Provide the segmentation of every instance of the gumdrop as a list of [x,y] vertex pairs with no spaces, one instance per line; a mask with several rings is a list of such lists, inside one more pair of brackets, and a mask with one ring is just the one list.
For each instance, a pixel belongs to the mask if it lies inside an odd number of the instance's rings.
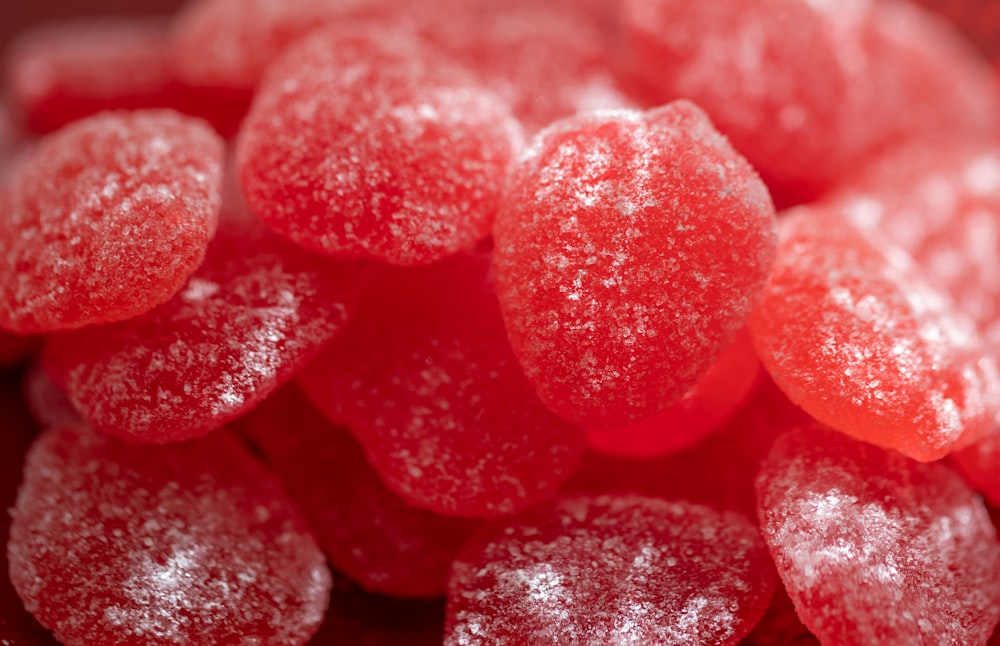
[[365,458],[363,451],[348,430],[330,425],[293,386],[279,391],[237,424],[279,476],[290,497],[307,518],[321,547],[337,570],[346,574],[370,591],[397,597],[430,598],[443,596],[450,565],[477,521],[441,515],[411,507],[387,489]]
[[14,171],[0,197],[5,217],[0,220],[0,327],[19,333],[46,332],[126,319],[145,312],[174,296],[202,261],[218,220],[224,142],[204,123],[167,111],[103,113],[76,123],[46,137]]
[[367,257],[403,265],[423,265],[473,247],[489,234],[504,182],[520,141],[519,128],[505,104],[477,84],[470,73],[437,54],[428,46],[399,33],[388,39],[381,29],[346,28],[320,31],[292,47],[270,68],[241,131],[237,158],[241,184],[252,210],[269,226],[307,248],[339,257]]
[[688,102],[678,102],[648,112],[612,111],[571,117],[542,130],[519,162],[496,220],[494,259],[497,287],[510,341],[523,368],[544,402],[563,417],[591,428],[624,426],[659,413],[692,389],[724,347],[731,343],[759,295],[772,260],[776,241],[774,211],[767,190],[752,169],[713,128],[704,113]]
[[164,443],[200,436],[250,410],[292,376],[343,329],[363,287],[364,270],[356,264],[312,256],[271,234],[253,238],[221,232],[212,245],[205,263],[176,297],[145,315],[110,325],[87,328],[53,337],[44,351],[44,366],[58,387],[65,389],[77,410],[94,428],[132,441]]
[[644,643],[669,645],[736,644],[763,615],[775,586],[774,570],[756,528],[739,515],[718,513],[693,504],[636,497],[562,498],[476,533],[453,565],[446,612],[445,645],[481,642],[504,644],[583,644]]
[[1000,507],[1000,449],[1000,434],[994,433],[983,440],[950,456],[952,463],[957,469],[975,489],[981,492],[992,505]]
[[64,644],[242,644],[250,634],[261,644],[304,644],[319,625],[328,602],[331,578],[320,551],[274,477],[262,468],[232,437],[224,433],[193,442],[163,447],[136,446],[83,428],[46,431],[32,447],[14,511],[8,550],[11,578],[27,609]]
[[918,461],[933,461],[995,430],[1000,392],[1000,374],[972,322],[955,309],[947,295],[932,287],[908,255],[875,232],[860,229],[839,214],[822,208],[801,208],[783,218],[778,256],[765,292],[749,323],[760,358],[768,371],[789,398],[819,420],[855,438],[896,450]]
[[757,477],[758,507],[762,532],[799,617],[823,643],[852,644],[984,643],[1000,618],[1000,544],[983,503],[959,477],[941,464],[919,464],[899,455],[815,425],[792,431],[777,440]]
[[328,419],[344,424],[358,437],[371,463],[389,488],[411,504],[444,514],[484,517],[515,512],[548,497],[569,477],[578,464],[585,445],[583,430],[556,417],[540,402],[518,366],[507,341],[494,292],[487,279],[488,257],[484,254],[467,254],[422,268],[391,268],[381,274],[366,294],[353,325],[297,378],[310,399]]

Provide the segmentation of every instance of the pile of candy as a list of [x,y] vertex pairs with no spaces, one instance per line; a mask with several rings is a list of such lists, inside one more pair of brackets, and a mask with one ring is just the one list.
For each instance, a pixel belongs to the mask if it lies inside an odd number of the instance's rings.
[[1000,80],[988,59],[1000,37],[988,2],[931,2],[975,33],[981,53],[942,20],[907,0],[193,0],[174,18],[70,22],[26,31],[7,49],[0,135],[0,493],[11,516],[1,516],[0,644],[554,644],[1000,644],[1000,544],[989,507],[1000,504]]

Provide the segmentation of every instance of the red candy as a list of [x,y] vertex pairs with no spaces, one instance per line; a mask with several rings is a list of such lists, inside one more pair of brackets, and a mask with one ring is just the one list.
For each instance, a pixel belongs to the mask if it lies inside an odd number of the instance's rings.
[[497,219],[494,263],[501,306],[514,352],[545,403],[565,418],[592,427],[615,427],[638,421],[664,410],[698,382],[722,348],[731,342],[757,297],[774,254],[774,211],[764,185],[745,161],[717,134],[702,111],[688,102],[679,102],[645,113],[623,111],[583,115],[564,120],[541,132],[517,167]]
[[83,429],[48,430],[31,449],[17,503],[8,548],[11,578],[26,607],[65,644],[237,644],[251,634],[259,644],[304,644],[321,622],[329,598],[330,576],[320,551],[274,477],[261,468],[239,444],[223,433],[195,442],[165,447],[140,447]]
[[368,463],[360,446],[347,430],[330,425],[295,388],[289,387],[278,392],[238,424],[280,476],[289,495],[306,516],[320,545],[329,557],[333,565],[369,590],[398,597],[431,598],[443,595],[450,566],[460,547],[475,526],[475,521],[441,515],[411,507],[387,489]]
[[951,458],[952,462],[972,486],[982,493],[993,506],[1000,506],[1000,434],[994,433],[985,439],[965,449],[952,454]]
[[298,382],[315,405],[330,419],[346,425],[356,435],[375,469],[391,490],[413,505],[445,514],[484,517],[515,512],[552,494],[575,470],[586,441],[582,430],[554,416],[536,397],[510,350],[492,286],[487,282],[487,256],[468,254],[419,269],[394,268],[383,272],[368,291],[351,328],[302,373]]
[[423,265],[473,247],[489,234],[502,187],[519,142],[518,125],[502,102],[486,90],[479,90],[473,77],[424,45],[399,33],[387,39],[379,29],[345,28],[318,32],[289,49],[271,69],[261,86],[241,132],[237,160],[241,184],[252,210],[269,226],[307,248],[340,257],[370,257],[401,265]]
[[856,438],[899,451],[920,461],[932,461],[995,430],[1000,404],[1000,373],[969,319],[957,312],[944,294],[932,288],[907,254],[873,232],[864,232],[838,214],[819,208],[802,208],[784,218],[776,262],[763,297],[749,324],[764,367],[790,398],[817,419]]
[[918,463],[815,425],[791,432],[778,440],[757,477],[758,507],[763,535],[801,620],[826,644],[983,644],[1000,618],[1000,543],[982,502],[957,476],[942,465]]
[[271,235],[241,237],[227,232],[215,240],[206,261],[176,298],[140,317],[107,326],[92,327],[53,337],[45,352],[45,367],[58,386],[64,388],[80,413],[95,428],[133,441],[163,443],[199,436],[248,411],[288,379],[343,328],[360,292],[362,275],[357,265],[312,256]]
[[176,293],[201,262],[218,220],[223,152],[222,141],[203,123],[164,110],[130,113],[104,113],[76,123],[46,138],[14,172],[0,198],[5,217],[0,220],[0,327],[22,333],[54,331],[125,319],[150,310]]
[[764,613],[774,588],[773,566],[754,527],[739,515],[718,513],[699,506],[638,497],[609,497],[560,499],[478,533],[464,548],[454,565],[450,582],[444,643],[448,646],[475,643],[536,644],[610,644],[719,645],[736,644]]

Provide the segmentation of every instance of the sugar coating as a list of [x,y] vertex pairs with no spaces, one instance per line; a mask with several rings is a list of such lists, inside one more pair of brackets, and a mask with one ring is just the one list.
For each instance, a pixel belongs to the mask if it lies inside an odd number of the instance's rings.
[[767,552],[754,526],[739,515],[718,513],[697,505],[632,496],[564,497],[478,531],[456,560],[450,579],[444,643],[448,646],[471,644],[606,644],[719,645],[736,644],[763,614],[774,589],[775,576]]
[[369,257],[400,265],[426,264],[472,247],[489,233],[506,176],[520,142],[520,128],[504,103],[477,84],[474,77],[419,41],[374,27],[346,26],[318,32],[293,46],[268,71],[241,132],[237,156],[240,181],[250,207],[269,226],[307,248],[339,257]]
[[703,376],[721,349],[731,342],[757,298],[773,257],[776,236],[774,210],[766,189],[753,170],[714,129],[702,111],[683,100],[648,112],[610,111],[572,117],[553,124],[538,135],[517,165],[496,221],[494,261],[498,293],[511,344],[526,374],[548,406],[565,418],[594,428],[622,426],[657,414],[685,394]]
[[30,451],[13,518],[8,549],[11,579],[28,609],[65,644],[304,644],[319,625],[329,599],[331,577],[321,553],[274,476],[263,470],[232,436],[222,433],[195,442],[152,448],[125,443],[83,428],[44,432]]
[[748,332],[744,329],[740,331],[735,341],[723,351],[698,383],[672,406],[652,417],[627,427],[608,429],[588,429],[588,445],[599,452],[623,457],[648,458],[682,451],[721,427],[734,415],[750,394],[762,370]]
[[390,489],[412,505],[444,514],[484,517],[513,513],[550,496],[575,471],[585,444],[583,429],[559,419],[539,401],[509,348],[492,285],[487,281],[488,257],[479,253],[462,255],[424,268],[394,268],[377,277],[368,291],[350,328],[297,378],[309,398],[327,418],[348,426],[364,447],[368,459]]
[[1000,617],[1000,544],[983,503],[953,472],[939,464],[919,464],[897,454],[852,439],[817,425],[794,430],[779,439],[763,464],[757,480],[758,508],[763,535],[800,618],[825,644],[984,644]]
[[126,319],[149,310],[174,296],[201,262],[217,224],[224,150],[222,140],[204,123],[170,111],[106,112],[72,124],[46,137],[14,171],[0,197],[4,217],[0,222],[0,327],[19,333],[49,332]]
[[138,442],[166,443],[201,435],[246,412],[286,381],[344,327],[362,288],[362,270],[356,263],[332,261],[308,254],[273,235],[246,238],[226,233],[215,239],[204,264],[175,298],[145,315],[116,324],[87,328],[53,338],[47,346],[44,359],[47,372],[66,392],[83,417],[97,429]]
[[362,448],[347,429],[332,425],[322,417],[296,388],[289,386],[276,393],[239,422],[239,427],[281,478],[286,491],[307,519],[319,543],[334,567],[373,592],[396,597],[413,598],[443,597],[451,562],[478,521],[442,515],[412,507],[387,489],[366,459]]
[[839,214],[819,207],[801,207],[783,218],[778,256],[761,303],[750,319],[750,328],[763,365],[789,397],[817,419],[853,437],[895,450],[920,461],[932,461],[993,431],[1000,403],[1000,372],[970,320],[955,309],[948,296],[933,287],[906,253],[872,231],[861,230]]

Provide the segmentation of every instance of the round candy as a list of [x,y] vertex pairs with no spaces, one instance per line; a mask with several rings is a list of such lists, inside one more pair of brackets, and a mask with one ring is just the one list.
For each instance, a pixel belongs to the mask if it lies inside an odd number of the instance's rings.
[[305,644],[321,622],[328,602],[331,579],[321,552],[274,476],[266,471],[227,433],[168,447],[146,447],[125,443],[83,428],[46,431],[31,449],[13,515],[8,551],[11,579],[27,609],[65,645],[191,644],[237,644],[252,634],[257,644]]
[[755,527],[738,514],[721,514],[696,505],[638,497],[562,498],[477,532],[455,561],[449,586],[445,646],[475,643],[518,644],[656,644],[682,646],[736,644],[763,615],[775,586],[774,569]]
[[45,138],[12,174],[0,200],[5,217],[0,220],[0,327],[19,333],[48,332],[125,319],[141,314],[172,297],[202,261],[209,241],[215,232],[220,204],[223,142],[205,123],[168,111],[102,113],[75,123]]
[[513,351],[544,402],[564,418],[594,428],[622,426],[658,414],[697,384],[722,349],[732,341],[758,297],[773,258],[776,241],[774,211],[766,188],[746,161],[714,129],[705,114],[690,102],[678,102],[648,112],[612,111],[576,116],[558,122],[540,132],[515,170],[495,225],[495,274],[502,309]]
[[519,144],[519,127],[502,101],[478,85],[474,77],[425,45],[400,33],[357,26],[319,31],[292,47],[270,68],[240,134],[237,161],[241,184],[252,210],[270,227],[311,250],[342,257],[368,257],[402,265],[423,265],[473,247],[489,234],[503,185]]

